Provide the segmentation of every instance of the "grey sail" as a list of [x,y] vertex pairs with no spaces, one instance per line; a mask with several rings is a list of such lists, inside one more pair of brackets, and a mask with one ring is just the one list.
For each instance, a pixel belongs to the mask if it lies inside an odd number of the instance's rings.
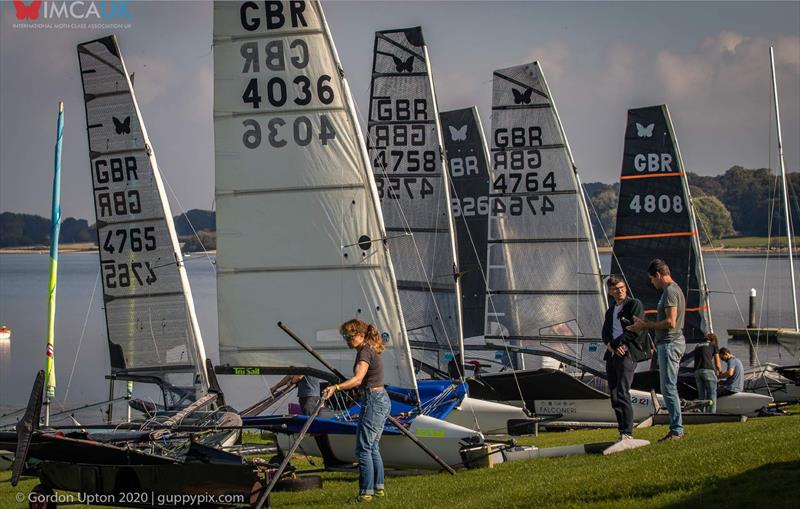
[[407,341],[372,174],[354,110],[353,102],[319,2],[230,2],[214,2],[214,106],[217,227],[217,284],[221,371],[234,374],[309,373],[328,378],[332,375],[277,326],[280,320],[345,374],[353,371],[353,355],[339,334],[340,323],[355,317],[377,324],[387,348],[384,357],[386,383],[408,388],[417,388]]
[[440,113],[447,160],[453,191],[451,200],[456,231],[460,277],[464,338],[483,337],[486,305],[486,289],[485,272],[489,208],[489,161],[488,150],[477,108],[473,107]]
[[377,185],[396,273],[404,319],[412,346],[436,349],[458,355],[462,344],[461,321],[455,245],[446,166],[443,161],[441,132],[428,55],[420,27],[376,32],[375,38],[368,129],[368,147]]
[[597,374],[605,373],[601,333],[606,301],[595,243],[578,175],[550,92],[539,64],[535,63],[495,71],[493,81],[491,148],[492,165],[491,214],[489,221],[487,266],[488,279],[487,314],[485,337],[488,344],[496,345],[506,341],[518,342],[523,348],[570,363]]
[[204,347],[195,315],[192,297],[161,176],[115,35],[80,44],[77,48],[83,86],[106,320],[112,371],[117,377],[156,376],[169,383],[191,387],[196,381],[203,389],[207,388]]

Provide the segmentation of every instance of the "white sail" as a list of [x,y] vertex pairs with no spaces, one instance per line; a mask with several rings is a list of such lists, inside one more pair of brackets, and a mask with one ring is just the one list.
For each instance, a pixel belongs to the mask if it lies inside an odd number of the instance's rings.
[[337,327],[354,316],[378,325],[387,349],[384,354],[385,382],[414,389],[416,385],[376,193],[349,90],[318,2],[222,2],[214,2],[214,104],[217,228],[217,282],[221,363],[235,373],[303,372],[330,375],[276,325],[280,320],[344,373],[352,372],[354,355],[341,338]]
[[535,350],[567,362],[574,362],[598,374],[604,373],[601,332],[606,303],[598,256],[578,175],[556,109],[539,64],[535,63],[494,71],[491,133],[492,179],[487,261],[488,291],[486,334],[487,342],[496,344],[504,340],[520,341],[522,347]]
[[192,373],[200,376],[201,387],[207,388],[204,347],[194,311],[193,301],[168,203],[152,146],[149,141],[127,71],[115,35],[80,44],[77,48],[83,85],[105,307],[112,373],[122,376],[175,375],[168,382],[173,383],[181,378],[177,373]]

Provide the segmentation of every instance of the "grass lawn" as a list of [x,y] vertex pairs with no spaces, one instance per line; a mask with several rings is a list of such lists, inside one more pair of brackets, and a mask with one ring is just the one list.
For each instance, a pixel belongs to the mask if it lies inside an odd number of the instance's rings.
[[[793,406],[789,417],[754,418],[742,423],[689,426],[684,441],[659,445],[655,441],[666,433],[666,427],[660,426],[636,431],[636,437],[655,442],[650,446],[610,456],[582,456],[536,460],[500,465],[492,469],[459,471],[455,476],[441,474],[389,476],[387,480],[387,498],[374,501],[371,506],[385,508],[587,508],[688,508],[693,507],[729,509],[735,507],[798,508],[797,488],[800,484],[800,406]],[[274,494],[271,505],[276,508],[337,508],[357,505],[352,502],[357,491],[357,475],[349,473],[324,473],[325,490]],[[583,430],[570,432],[557,432],[521,439],[521,443],[545,447],[612,440],[616,438],[615,430]],[[15,489],[8,482],[10,472],[0,472],[0,508],[25,507],[13,500],[17,490],[28,492],[36,483],[36,479],[26,479]],[[306,459],[300,458],[293,464],[300,468],[312,468]]]
[[[751,248],[766,249],[768,237],[730,237],[714,240],[711,244],[703,247],[720,248],[727,248],[746,249]],[[786,235],[781,237],[772,237],[769,241],[770,248],[787,248],[788,242]]]

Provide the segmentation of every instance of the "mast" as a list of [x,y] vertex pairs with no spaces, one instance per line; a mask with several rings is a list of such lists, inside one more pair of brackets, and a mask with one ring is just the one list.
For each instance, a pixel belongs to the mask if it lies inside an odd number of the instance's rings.
[[54,334],[58,257],[58,251],[61,215],[60,202],[62,145],[64,122],[63,102],[59,102],[59,111],[57,119],[57,138],[54,153],[54,173],[51,218],[50,249],[50,267],[48,313],[48,331],[46,355],[46,380],[44,404],[45,408],[45,415],[44,422],[45,426],[49,426],[50,408],[50,400],[55,397],[56,381],[54,358]]
[[793,254],[793,240],[790,209],[789,208],[787,182],[784,161],[778,97],[773,47],[771,45],[770,50],[770,59],[774,101],[775,103],[776,120],[777,138],[782,185],[783,198],[783,202],[786,218],[789,255],[790,270],[792,289],[792,300],[794,315],[794,325],[796,331],[800,331],[800,324],[798,321],[797,294],[794,269]]
[[463,321],[461,299],[462,299],[460,277],[458,276],[459,270],[459,262],[455,223],[451,204],[452,200],[450,191],[452,183],[445,152],[441,121],[436,95],[427,45],[422,45],[425,58],[425,64],[431,93],[433,117],[436,129],[439,156],[442,166],[441,170],[443,182],[443,188],[445,199],[448,225],[450,230],[450,243],[455,285],[455,322],[459,353],[459,359],[458,363],[460,375],[464,378],[463,366],[464,358],[464,342]]
[[[689,216],[691,231],[697,233],[691,239],[696,253],[697,263],[698,290],[700,293],[702,301],[700,307],[705,308],[704,318],[706,321],[707,332],[713,332],[713,327],[710,302],[709,293],[704,264],[702,249],[693,201],[689,187],[688,178],[680,178],[689,207],[687,209]],[[679,142],[674,129],[669,112],[668,106],[664,104],[665,115],[668,129],[671,134],[674,143],[675,153],[680,168],[685,168],[679,146]],[[691,288],[686,288],[687,296]]]

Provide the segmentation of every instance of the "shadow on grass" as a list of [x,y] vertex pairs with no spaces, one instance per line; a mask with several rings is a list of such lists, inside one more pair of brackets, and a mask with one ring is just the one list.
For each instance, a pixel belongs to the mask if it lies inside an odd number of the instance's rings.
[[767,507],[771,509],[784,508],[798,508],[798,503],[796,490],[800,480],[800,461],[789,461],[791,462],[770,463],[728,478],[718,479],[709,483],[706,487],[677,503],[664,506],[664,509],[678,509],[703,507],[703,509],[730,509],[734,507]]

